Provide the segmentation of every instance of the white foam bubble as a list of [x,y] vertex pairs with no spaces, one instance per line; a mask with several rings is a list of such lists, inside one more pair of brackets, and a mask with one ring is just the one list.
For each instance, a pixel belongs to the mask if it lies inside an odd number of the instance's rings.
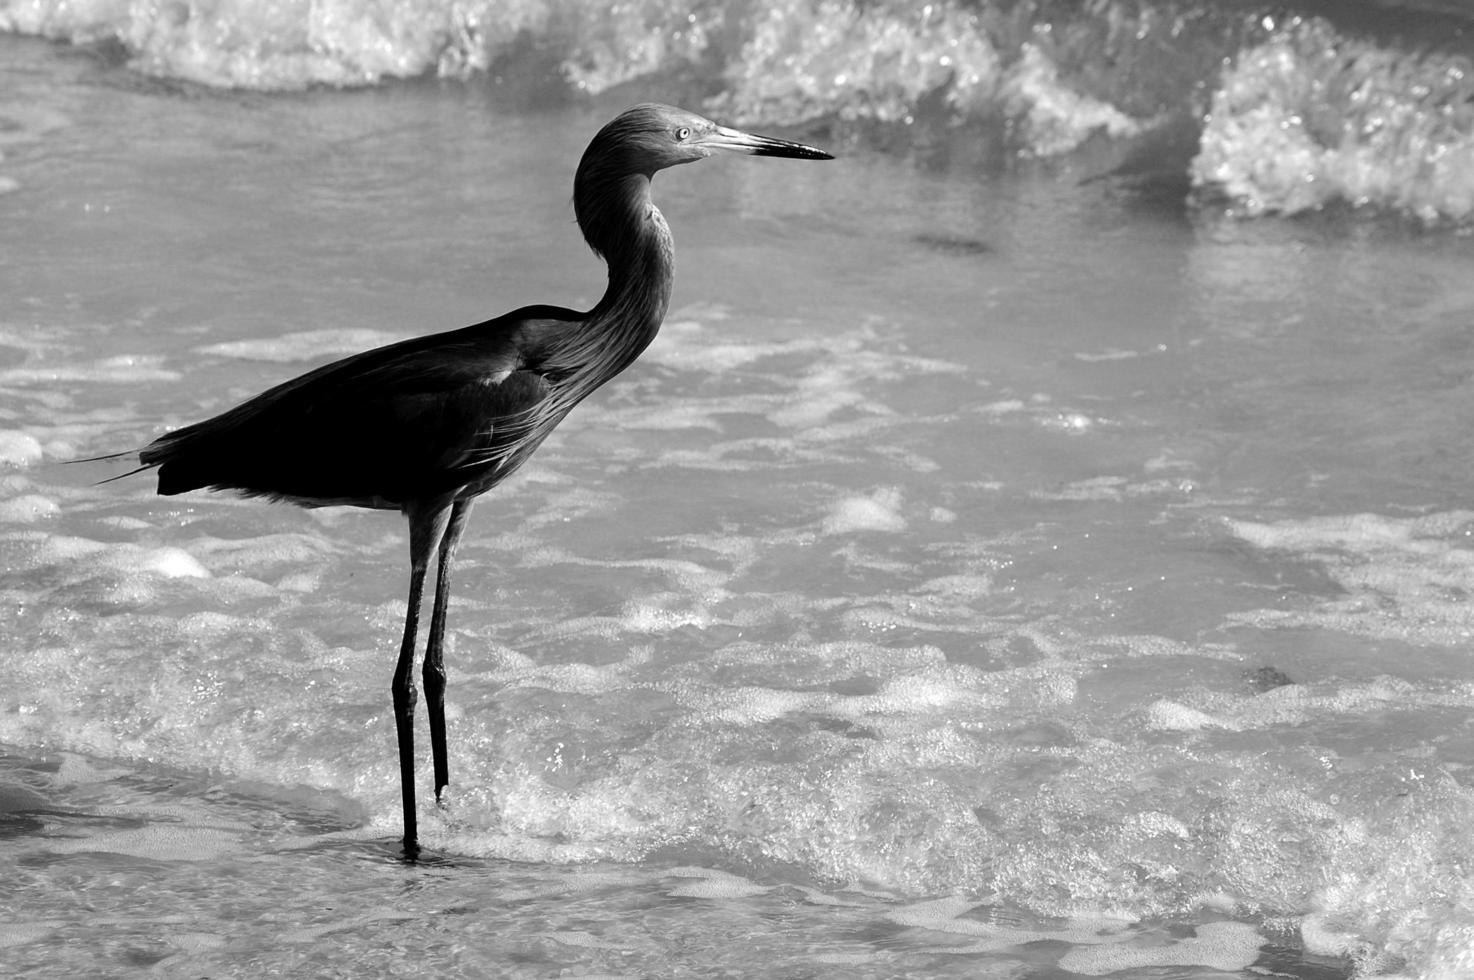
[[148,522],[136,517],[124,515],[111,515],[98,518],[99,525],[126,531],[135,531],[148,530],[153,526]]
[[168,546],[152,549],[141,549],[138,553],[138,558],[133,567],[141,571],[151,572],[170,578],[206,578],[211,574],[192,556],[182,549]]
[[212,565],[220,569],[257,571],[279,565],[298,566],[321,560],[334,546],[321,537],[298,533],[275,533],[258,535],[237,540],[203,537],[191,543],[191,548],[209,557]]
[[28,467],[42,460],[43,452],[39,441],[27,433],[16,430],[0,430],[0,464],[17,467]]
[[524,672],[517,670],[515,683],[524,686],[539,687],[565,694],[601,694],[622,686],[615,669],[579,663],[537,665]]
[[90,363],[59,364],[43,367],[19,367],[0,371],[0,380],[10,383],[26,384],[89,383],[130,384],[180,380],[178,372],[161,368],[162,356],[119,355]]
[[403,339],[403,336],[366,328],[337,328],[289,333],[278,337],[258,338],[214,344],[198,348],[199,353],[215,356],[267,362],[295,362],[347,355],[382,346]]
[[63,563],[90,556],[107,550],[110,545],[91,539],[73,536],[53,535],[45,538],[38,549],[37,558],[44,563]]
[[727,373],[769,357],[790,356],[820,349],[819,341],[807,338],[770,341],[758,339],[735,341],[726,338],[711,329],[704,321],[719,322],[730,318],[730,313],[723,307],[707,306],[685,308],[682,312],[686,318],[673,317],[664,324],[657,338],[642,356],[644,362],[655,362],[674,368],[717,374]]
[[843,409],[864,403],[863,395],[852,387],[846,386],[846,380],[841,372],[836,371],[824,376],[809,378],[800,395],[790,403],[769,413],[771,421],[784,428],[799,429],[810,428],[821,424]]
[[1111,347],[1099,352],[1077,352],[1073,355],[1076,359],[1086,363],[1104,362],[1130,359],[1142,356],[1143,352],[1135,350],[1124,349]]
[[[697,429],[720,433],[724,428],[714,416],[716,412],[741,407],[722,404],[680,402],[627,410],[620,413],[617,423],[619,429],[662,431],[673,431]],[[603,435],[601,439],[607,449],[609,436]]]
[[623,949],[621,945],[603,940],[591,933],[581,930],[561,930],[539,934],[561,945],[582,949],[593,949],[616,950]]
[[36,554],[39,561],[45,564],[66,564],[86,559],[99,566],[117,571],[149,573],[169,578],[207,578],[211,573],[184,549],[170,546],[145,547],[129,543],[112,544],[76,536],[50,535],[41,542]]
[[1263,523],[1244,520],[1230,520],[1227,524],[1237,537],[1259,548],[1310,551],[1327,548],[1340,548],[1361,552],[1369,552],[1388,548],[1417,550],[1425,554],[1443,550],[1434,538],[1452,533],[1474,520],[1474,512],[1457,511],[1417,518],[1399,519],[1369,513],[1334,515],[1270,523]]
[[1245,971],[1257,960],[1262,941],[1257,929],[1249,924],[1231,922],[1214,922],[1199,926],[1194,937],[1165,945],[1144,947],[1115,943],[1072,949],[1059,959],[1061,969],[1088,976],[1101,976],[1131,970],[1173,966],[1199,966],[1229,972]]
[[214,933],[192,932],[177,933],[167,934],[163,937],[168,944],[189,954],[197,954],[224,947],[227,943],[227,939],[223,936]]
[[701,868],[682,867],[673,869],[668,873],[670,877],[683,879],[683,883],[668,890],[667,894],[676,897],[715,899],[742,898],[765,894],[771,891],[770,887],[758,885],[748,879],[723,871]]
[[719,707],[712,712],[712,717],[723,722],[741,725],[752,725],[767,722],[793,712],[820,704],[826,700],[825,696],[762,688],[747,687],[739,689],[720,692],[716,700]]
[[0,502],[0,521],[7,521],[17,523],[35,523],[55,517],[61,511],[56,502],[50,498],[35,494],[28,494]]
[[1115,137],[1131,136],[1140,131],[1142,124],[1111,105],[1077,91],[1061,81],[1057,68],[1040,47],[1025,42],[1022,46],[1022,57],[1013,69],[1013,88],[1028,106],[1027,119],[1031,148],[1036,153],[1047,156],[1071,152],[1099,130]]
[[210,640],[222,638],[241,627],[245,621],[238,617],[216,611],[210,610],[195,613],[182,618],[177,623],[181,635],[197,640]]
[[935,594],[949,599],[966,600],[973,600],[989,595],[993,588],[992,576],[980,574],[953,574],[930,579],[918,586],[917,591],[924,594]]
[[1235,209],[1248,214],[1303,212],[1337,201],[1395,209],[1428,221],[1465,220],[1474,212],[1474,190],[1469,163],[1474,154],[1468,114],[1461,111],[1470,99],[1471,85],[1467,63],[1457,56],[1408,50],[1341,35],[1327,20],[1294,16],[1261,43],[1244,48],[1224,71],[1190,172],[1195,183],[1213,187],[1233,199]]
[[993,931],[993,927],[977,920],[957,918],[967,912],[982,907],[982,903],[959,896],[950,896],[943,898],[913,903],[896,908],[887,914],[887,918],[898,924],[910,927],[930,929],[936,931],[957,932],[976,934]]
[[238,850],[240,846],[239,834],[213,828],[159,823],[133,829],[66,839],[51,838],[45,844],[50,853],[63,854],[95,852],[112,853],[162,861],[199,861],[215,859]]
[[54,778],[55,785],[59,787],[97,783],[114,777],[124,771],[116,768],[99,769],[87,757],[64,751],[61,755],[61,761]]
[[1301,921],[1301,936],[1307,948],[1323,955],[1350,956],[1366,975],[1382,976],[1383,968],[1405,965],[1425,980],[1464,980],[1474,969],[1474,880],[1466,873],[1474,856],[1474,840],[1468,832],[1474,808],[1474,791],[1446,774],[1424,771],[1402,759],[1394,769],[1404,775],[1389,787],[1379,787],[1372,800],[1374,817],[1342,824],[1333,838],[1321,886],[1310,898],[1311,913]]
[[1022,929],[985,918],[963,916],[979,911],[990,912],[997,911],[988,905],[958,896],[944,898],[914,903],[893,909],[886,917],[897,924],[907,927],[970,937],[975,941],[963,950],[970,953],[1015,947],[1032,942],[1049,940],[1087,946],[1109,942],[1129,927],[1129,920],[1113,916],[1074,916],[1060,929]]
[[1124,499],[1127,481],[1124,477],[1102,476],[1073,482],[1058,489],[1032,491],[1031,495],[1039,499],[1063,501],[1116,501]]
[[1313,913],[1303,917],[1300,924],[1300,935],[1306,950],[1312,954],[1331,957],[1345,957],[1353,955],[1365,947],[1365,942],[1354,934],[1336,927],[1324,913]]
[[1462,598],[1474,591],[1474,552],[1466,546],[1474,513],[1454,510],[1405,520],[1367,513],[1265,523],[1231,520],[1227,525],[1238,538],[1264,550],[1303,554],[1304,559],[1317,562],[1344,590],[1344,594],[1325,597],[1313,605],[1291,609],[1269,609],[1230,615],[1231,619],[1266,627],[1310,625],[1422,644],[1458,645],[1474,637],[1474,609]]
[[959,682],[960,678],[952,674],[961,672],[961,668],[955,668],[937,673],[902,675],[888,680],[879,692],[869,695],[860,695],[839,699],[831,709],[834,714],[852,717],[926,714],[940,708],[984,700],[982,695]]
[[640,633],[656,633],[665,632],[684,626],[704,627],[710,624],[711,618],[706,612],[699,610],[681,610],[662,608],[650,602],[641,601],[628,604],[624,610],[623,625],[628,631]]
[[834,503],[823,522],[823,532],[827,534],[840,534],[859,531],[896,532],[905,530],[907,523],[901,512],[902,500],[900,490],[895,488],[881,488],[866,496],[853,496],[844,498]]
[[54,931],[65,926],[62,920],[39,920],[27,922],[18,922],[12,921],[0,922],[0,948],[27,944],[41,940]]
[[1161,699],[1152,703],[1147,709],[1146,718],[1147,728],[1159,731],[1196,731],[1214,728],[1233,730],[1239,727],[1232,723],[1191,707],[1165,699]]

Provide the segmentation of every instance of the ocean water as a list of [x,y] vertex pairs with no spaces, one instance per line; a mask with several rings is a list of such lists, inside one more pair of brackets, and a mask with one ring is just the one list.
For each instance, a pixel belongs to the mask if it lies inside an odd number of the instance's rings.
[[[1474,974],[1474,675],[1473,342],[1465,33],[1455,8],[1072,5],[623,5],[582,20],[561,5],[8,4],[1,11],[0,181],[0,882],[0,972],[29,977],[160,976],[1463,977]],[[121,465],[65,461],[134,447],[337,355],[539,302],[588,306],[604,275],[571,224],[571,172],[591,133],[627,103],[656,96],[834,150],[832,163],[726,158],[660,174],[654,190],[678,241],[676,301],[660,337],[635,366],[576,411],[519,476],[480,502],[463,546],[450,617],[450,805],[420,808],[428,862],[400,863],[397,770],[387,688],[404,609],[408,534],[394,514],[274,506],[203,493],[164,499]]]

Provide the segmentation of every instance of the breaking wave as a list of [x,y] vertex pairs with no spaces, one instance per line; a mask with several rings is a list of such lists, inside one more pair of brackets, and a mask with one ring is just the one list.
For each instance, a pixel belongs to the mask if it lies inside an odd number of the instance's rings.
[[387,80],[431,76],[510,85],[534,99],[671,92],[729,118],[884,133],[885,146],[975,142],[991,162],[1083,156],[1091,169],[1191,181],[1197,199],[1236,215],[1296,214],[1339,204],[1402,215],[1426,224],[1465,224],[1474,214],[1474,85],[1460,25],[1443,13],[1345,4],[1334,7],[1336,21],[1243,3],[1225,4],[1103,0],[1081,4],[1050,2],[856,0],[642,0],[597,8],[565,0],[290,0],[264,5],[250,0],[3,0],[0,29],[106,47],[141,74],[205,85],[266,91],[379,84]]

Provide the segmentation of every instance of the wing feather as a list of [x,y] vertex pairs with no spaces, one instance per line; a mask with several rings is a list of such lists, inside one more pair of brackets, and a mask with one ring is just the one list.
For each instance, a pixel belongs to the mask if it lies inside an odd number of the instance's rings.
[[275,387],[218,416],[162,436],[139,453],[144,466],[159,466],[159,493],[174,494],[204,486],[312,504],[343,503],[385,507],[471,485],[485,490],[519,466],[545,432],[523,451],[523,445],[538,427],[528,424],[557,383],[540,369],[540,337],[558,333],[581,315],[552,307],[533,307],[457,331],[404,341],[333,362]]

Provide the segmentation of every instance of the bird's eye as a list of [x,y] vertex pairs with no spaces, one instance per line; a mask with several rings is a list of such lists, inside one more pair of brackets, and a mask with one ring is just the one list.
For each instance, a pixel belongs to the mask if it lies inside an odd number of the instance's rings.
[[675,132],[675,137],[678,142],[688,140],[692,134],[692,130],[688,127],[683,126],[677,128]]

